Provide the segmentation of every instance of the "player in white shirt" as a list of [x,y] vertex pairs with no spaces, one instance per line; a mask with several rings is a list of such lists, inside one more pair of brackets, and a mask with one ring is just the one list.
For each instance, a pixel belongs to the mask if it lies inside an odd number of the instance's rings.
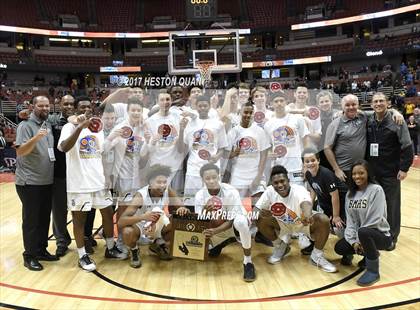
[[210,216],[219,217],[211,222],[214,227],[204,230],[203,233],[205,237],[210,239],[211,247],[209,254],[210,257],[216,257],[220,255],[221,251],[235,236],[236,231],[239,235],[244,254],[243,264],[244,268],[244,273],[243,277],[245,281],[250,282],[254,281],[256,277],[255,272],[255,268],[251,259],[251,233],[249,227],[250,225],[245,208],[242,206],[241,199],[237,190],[232,186],[225,183],[221,183],[219,168],[214,164],[209,163],[203,166],[200,170],[200,174],[203,180],[205,187],[198,191],[195,197],[195,212],[202,216]]
[[303,185],[303,180],[301,154],[304,148],[308,143],[308,139],[309,131],[302,116],[294,114],[288,113],[286,106],[287,106],[287,100],[286,95],[282,92],[278,92],[273,94],[271,102],[276,114],[265,124],[264,129],[270,140],[272,146],[268,156],[272,163],[271,166],[280,165],[284,166],[289,172],[289,178],[292,183]]
[[116,124],[120,123],[128,118],[127,111],[127,106],[128,98],[133,97],[141,101],[143,106],[142,116],[144,120],[148,118],[149,109],[146,108],[143,103],[145,99],[145,93],[143,89],[139,87],[135,87],[131,88],[127,87],[125,88],[121,88],[117,90],[104,99],[103,103],[100,105],[112,104],[114,107],[116,118]]
[[238,110],[240,110],[245,103],[248,102],[248,101],[250,97],[250,85],[247,83],[239,83],[238,90],[238,101],[239,105],[238,106]]
[[229,132],[235,126],[239,125],[241,117],[240,116],[240,112],[238,94],[238,89],[234,87],[227,90],[224,101],[220,114],[220,118],[223,122],[225,126],[226,132]]
[[183,132],[188,122],[188,119],[177,114],[169,111],[172,103],[171,96],[165,92],[161,92],[158,97],[159,112],[154,114],[145,121],[145,131],[149,131],[151,135],[150,143],[146,146],[149,156],[149,164],[150,166],[163,163],[171,168],[170,182],[173,180],[172,187],[179,192],[183,187],[182,166],[182,162],[185,158],[185,154],[180,152],[183,148]]
[[233,128],[228,134],[228,143],[231,150],[228,156],[232,162],[230,184],[240,191],[241,197],[255,196],[264,191],[264,180],[263,176],[268,150],[270,145],[266,135],[263,129],[253,122],[254,108],[254,104],[250,101],[241,108],[241,124]]
[[287,243],[283,242],[281,237],[287,234],[298,233],[303,233],[311,238],[315,242],[313,251],[310,256],[310,260],[312,264],[319,267],[326,272],[336,272],[337,270],[335,266],[325,259],[323,249],[328,239],[329,233],[329,219],[325,214],[317,213],[312,216],[312,204],[309,192],[302,186],[294,184],[290,184],[287,170],[282,166],[274,166],[270,178],[271,184],[262,195],[256,205],[256,210],[260,211],[257,225],[260,232],[267,238],[273,241],[274,248],[273,253],[268,259],[268,263],[273,264],[280,263],[283,258],[289,253],[290,247]]
[[168,206],[169,209],[173,207],[176,208],[176,213],[180,215],[188,214],[189,210],[182,205],[182,200],[177,195],[175,191],[170,188],[168,178],[171,173],[170,167],[159,165],[150,166],[147,177],[148,185],[140,189],[129,203],[127,208],[118,221],[118,228],[122,231],[123,235],[124,244],[130,248],[131,256],[130,266],[134,268],[139,268],[141,264],[137,242],[142,235],[151,239],[155,242],[148,248],[153,252],[162,260],[170,260],[171,258],[166,243],[169,239],[169,235],[171,231],[170,221],[168,217],[164,212],[164,207]]
[[58,149],[66,153],[66,173],[68,209],[72,212],[74,234],[79,256],[79,265],[83,270],[92,271],[96,269],[96,265],[89,257],[85,250],[84,235],[84,229],[87,213],[93,208],[100,209],[102,216],[104,232],[106,243],[105,257],[123,259],[127,257],[117,249],[113,236],[113,211],[111,207],[113,201],[110,191],[106,189],[104,171],[102,163],[102,155],[104,140],[104,134],[102,130],[98,132],[99,128],[97,119],[88,119],[92,113],[92,107],[89,97],[78,97],[75,102],[79,125],[68,123],[63,127],[58,144]]
[[[147,159],[145,155],[147,153],[142,146],[150,140],[150,133],[145,135],[142,119],[142,106],[140,100],[134,97],[130,97],[127,104],[128,114],[128,119],[123,121],[114,128],[105,141],[104,149],[105,153],[110,152],[114,152],[114,158],[112,174],[113,176],[113,188],[117,196],[118,207],[117,212],[117,221],[126,208],[126,204],[131,201],[135,193],[140,187],[140,177],[139,172],[146,164]],[[128,252],[123,245],[121,231],[118,235],[117,246],[121,252]]]
[[305,121],[310,132],[310,142],[312,143],[311,147],[317,147],[320,141],[322,133],[321,119],[320,114],[320,110],[315,106],[308,106],[309,92],[307,87],[302,84],[297,87],[294,93],[295,101],[294,103],[290,103],[287,107],[290,113],[303,115],[305,117]]
[[254,120],[256,124],[262,128],[263,128],[265,123],[273,116],[273,111],[267,109],[267,91],[264,87],[260,86],[258,86],[251,90],[251,98],[255,105]]
[[224,151],[228,147],[227,139],[223,123],[217,120],[209,118],[210,98],[200,95],[197,99],[196,105],[199,118],[189,122],[185,130],[184,137],[184,145],[189,151],[185,181],[184,198],[188,199],[184,202],[188,205],[194,205],[193,197],[197,191],[203,187],[202,179],[200,176],[200,168],[207,163],[215,163],[220,168],[220,160]]

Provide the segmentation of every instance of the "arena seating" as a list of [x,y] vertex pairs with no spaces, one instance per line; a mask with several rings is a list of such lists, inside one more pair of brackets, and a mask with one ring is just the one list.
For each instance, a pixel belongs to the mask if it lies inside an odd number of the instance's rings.
[[37,15],[37,9],[34,0],[23,0],[19,1],[0,1],[0,24],[5,25],[21,26],[32,27],[40,27],[42,26],[39,21]]
[[[136,9],[135,1],[129,0],[121,0],[117,1],[105,0],[97,1],[96,2],[96,7],[98,26],[94,31],[119,32],[124,32],[135,31],[135,7]],[[148,2],[157,2],[155,1],[145,1]]]
[[45,55],[35,55],[35,61],[40,64],[47,66],[52,66],[61,67],[65,66],[70,67],[95,67],[96,69],[100,66],[109,66],[111,63],[111,57],[101,56],[96,57],[92,56],[79,56]]
[[14,53],[4,52],[0,51],[0,63],[11,64],[18,63],[19,61],[19,57],[18,53]]
[[81,22],[88,22],[88,10],[87,5],[85,0],[80,0],[64,1],[60,2],[60,5],[57,5],[57,1],[51,0],[43,0],[42,4],[46,14],[49,18],[49,21],[57,20],[59,14],[69,14],[78,16]]
[[158,16],[170,16],[178,22],[186,20],[185,5],[185,1],[179,0],[172,0],[169,6],[167,0],[154,0],[152,1],[144,1],[144,17],[145,23],[150,23],[153,21],[153,17]]

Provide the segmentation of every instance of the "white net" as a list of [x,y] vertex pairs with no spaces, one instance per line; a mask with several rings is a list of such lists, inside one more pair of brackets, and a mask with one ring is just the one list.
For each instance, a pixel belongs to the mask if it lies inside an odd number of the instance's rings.
[[215,66],[214,61],[210,60],[206,60],[204,61],[197,61],[196,65],[199,70],[200,73],[201,83],[204,85],[210,82],[211,80],[211,76],[212,70],[214,67]]

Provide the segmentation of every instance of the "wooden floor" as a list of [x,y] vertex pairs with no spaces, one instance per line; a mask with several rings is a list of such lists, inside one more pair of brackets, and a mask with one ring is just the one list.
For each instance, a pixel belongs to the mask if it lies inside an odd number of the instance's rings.
[[[328,274],[309,264],[308,257],[300,255],[296,241],[292,247],[292,253],[279,265],[269,265],[264,261],[272,249],[256,243],[253,247],[253,258],[257,271],[257,280],[252,283],[242,282],[242,254],[239,244],[233,244],[224,249],[220,257],[206,262],[196,262],[178,259],[163,263],[148,253],[147,247],[141,247],[143,266],[139,269],[132,269],[126,261],[112,261],[104,259],[104,240],[98,240],[99,244],[93,257],[98,266],[98,273],[87,273],[77,267],[77,253],[73,242],[70,247],[71,251],[58,262],[45,262],[43,272],[30,272],[22,265],[21,208],[13,183],[0,183],[0,306],[6,307],[17,306],[41,309],[187,309],[289,309],[353,309],[407,302],[394,305],[409,309],[420,309],[420,304],[412,302],[420,296],[420,170],[413,168],[403,183],[402,206],[402,229],[397,249],[392,252],[381,252],[380,262],[381,280],[372,287],[362,289],[356,285],[357,274],[356,259],[353,267],[339,266],[339,258],[332,249],[337,239],[331,235],[326,248],[326,256],[340,268],[338,273]],[[49,251],[55,253],[55,243],[52,239],[49,243]]]

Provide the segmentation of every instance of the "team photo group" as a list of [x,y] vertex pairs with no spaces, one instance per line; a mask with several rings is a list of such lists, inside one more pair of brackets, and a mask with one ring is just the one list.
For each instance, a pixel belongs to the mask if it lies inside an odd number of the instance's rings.
[[[379,92],[373,94],[370,111],[362,110],[357,96],[348,94],[341,98],[329,91],[308,89],[305,84],[298,84],[293,90],[269,89],[263,86],[237,83],[222,90],[174,85],[166,89],[118,88],[100,103],[94,103],[89,97],[66,95],[61,98],[59,114],[50,114],[51,101],[45,96],[33,97],[30,109],[19,114],[24,119],[17,128],[16,145],[16,190],[22,204],[23,265],[31,271],[43,271],[42,261],[56,261],[65,255],[71,255],[80,268],[86,271],[94,271],[98,267],[90,255],[104,244],[104,258],[128,261],[127,268],[140,268],[145,250],[161,260],[170,260],[175,218],[204,217],[208,226],[201,232],[208,243],[208,260],[218,256],[227,245],[237,243],[242,247],[243,280],[251,283],[258,278],[258,265],[253,263],[253,246],[256,242],[272,248],[272,253],[265,261],[269,264],[280,264],[293,247],[299,247],[302,255],[308,255],[308,263],[325,272],[337,272],[341,265],[353,265],[366,269],[357,281],[360,286],[372,285],[380,279],[379,251],[393,251],[398,245],[401,222],[401,183],[406,177],[414,158],[413,145],[407,124],[402,114],[391,107],[389,98]],[[56,242],[55,254],[47,251],[50,222]],[[331,261],[335,254],[340,257],[339,263]],[[323,251],[328,242],[331,250]]]

